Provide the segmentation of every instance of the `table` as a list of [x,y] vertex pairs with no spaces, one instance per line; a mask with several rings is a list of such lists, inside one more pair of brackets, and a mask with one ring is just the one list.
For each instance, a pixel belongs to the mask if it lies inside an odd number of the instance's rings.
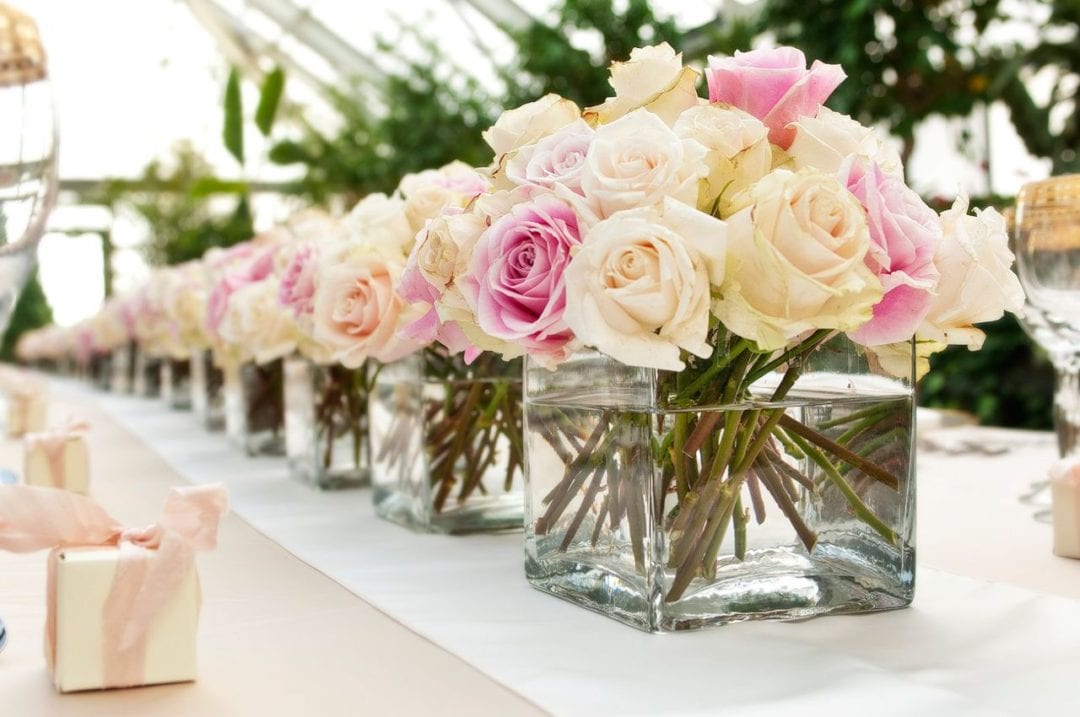
[[[195,684],[65,696],[52,694],[40,654],[44,557],[0,555],[0,612],[8,622],[12,642],[0,658],[0,699],[6,715],[137,713],[163,715],[540,714],[845,714],[857,710],[885,714],[1066,714],[1076,711],[1076,675],[1080,673],[1080,563],[1051,555],[1049,526],[1035,521],[1017,498],[1054,457],[1051,434],[944,426],[920,433],[917,598],[911,609],[867,616],[828,617],[801,623],[750,623],[682,635],[646,635],[530,589],[522,576],[520,535],[449,537],[416,535],[374,518],[367,490],[320,494],[288,479],[282,460],[244,458],[220,436],[202,433],[190,415],[170,411],[159,401],[93,393],[78,384],[55,383],[56,418],[67,412],[90,419],[95,496],[121,519],[142,524],[155,515],[167,486],[184,482],[225,481],[236,513],[225,521],[219,551],[199,559],[205,597],[200,636],[201,679]],[[15,464],[19,449],[10,443],[0,447],[0,464]]]

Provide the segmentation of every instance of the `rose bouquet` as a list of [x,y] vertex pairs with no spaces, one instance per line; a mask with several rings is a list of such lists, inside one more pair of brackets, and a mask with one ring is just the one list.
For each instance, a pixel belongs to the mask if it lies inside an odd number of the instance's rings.
[[791,47],[709,59],[707,100],[696,93],[697,74],[669,46],[642,48],[612,67],[613,98],[585,111],[554,95],[505,113],[485,136],[497,154],[490,189],[461,212],[438,218],[413,253],[431,291],[434,316],[475,348],[526,357],[527,573],[534,585],[650,630],[681,629],[751,617],[796,617],[897,607],[910,602],[913,586],[913,379],[929,354],[952,342],[978,347],[982,334],[971,325],[1019,308],[1022,300],[999,216],[992,210],[968,216],[964,198],[940,218],[904,183],[898,156],[868,128],[821,105],[845,77],[838,66],[807,62]]
[[296,333],[294,324],[278,305],[279,278],[275,272],[275,258],[288,236],[280,227],[207,258],[212,285],[206,304],[206,329],[212,343],[216,363],[222,367],[225,381],[224,392],[226,433],[250,454],[279,454],[284,450],[283,359],[296,348]]
[[315,289],[321,266],[333,264],[347,250],[345,233],[340,222],[321,212],[306,211],[291,217],[287,224],[292,238],[280,248],[276,261],[281,276],[277,296],[277,305],[294,323],[296,335],[296,355],[285,361],[285,420],[286,452],[292,476],[323,488],[337,488],[361,485],[368,481],[367,424],[368,381],[365,363],[346,367],[335,358],[335,352],[315,337],[314,305]]

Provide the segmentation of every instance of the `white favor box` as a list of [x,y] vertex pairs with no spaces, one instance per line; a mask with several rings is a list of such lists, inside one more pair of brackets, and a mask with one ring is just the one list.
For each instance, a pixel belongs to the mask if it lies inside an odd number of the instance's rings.
[[28,433],[45,431],[46,427],[47,401],[43,393],[17,395],[9,394],[7,401],[7,432],[9,437],[18,438]]
[[[23,474],[24,482],[28,485],[43,487],[57,487],[85,495],[89,489],[89,460],[86,442],[82,435],[71,435],[64,443],[59,465],[55,465],[47,449],[39,442],[27,442],[24,451],[24,469]],[[58,468],[62,471],[61,475],[55,475]]]
[[1053,530],[1054,536],[1053,551],[1055,555],[1070,558],[1080,558],[1080,473],[1076,467],[1063,473],[1057,473],[1052,470],[1050,483],[1051,489]]
[[[58,692],[70,692],[120,686],[105,684],[103,608],[112,587],[119,551],[117,547],[61,548],[50,553],[49,560],[56,560],[55,634],[56,638],[53,680]],[[193,681],[196,675],[196,637],[199,603],[197,572],[193,565],[175,593],[151,622],[147,637],[142,685]],[[153,560],[156,552],[145,550],[146,559]]]

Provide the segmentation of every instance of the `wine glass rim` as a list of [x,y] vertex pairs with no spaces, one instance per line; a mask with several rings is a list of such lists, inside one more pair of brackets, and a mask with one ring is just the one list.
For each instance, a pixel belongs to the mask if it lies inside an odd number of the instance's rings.
[[1034,205],[1071,203],[1075,201],[1080,202],[1080,173],[1075,173],[1055,176],[1023,185],[1017,199],[1017,205]]

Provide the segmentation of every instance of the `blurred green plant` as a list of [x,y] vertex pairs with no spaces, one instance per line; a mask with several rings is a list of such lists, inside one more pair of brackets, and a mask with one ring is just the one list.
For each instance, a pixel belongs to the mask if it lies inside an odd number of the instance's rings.
[[34,271],[23,288],[14,306],[10,322],[0,341],[0,361],[11,362],[15,360],[14,352],[18,340],[25,332],[51,324],[53,320],[52,311],[38,280],[36,271]]

